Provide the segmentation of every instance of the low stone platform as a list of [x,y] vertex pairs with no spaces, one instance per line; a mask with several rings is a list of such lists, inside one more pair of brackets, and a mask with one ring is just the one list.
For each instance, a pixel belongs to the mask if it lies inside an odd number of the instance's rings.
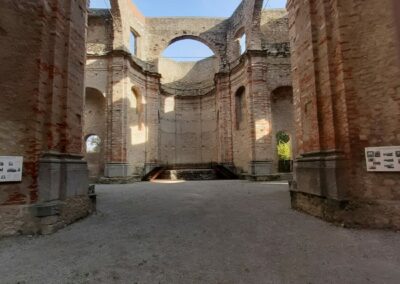
[[218,179],[216,172],[212,169],[175,169],[171,170],[165,170],[159,175],[157,179],[166,180],[193,180],[191,181],[200,180],[214,180]]
[[268,181],[289,181],[293,180],[293,176],[292,173],[276,173],[278,174],[262,175],[253,175],[245,174],[241,176],[241,179],[245,179],[246,180],[259,182]]
[[115,177],[111,178],[107,177],[103,177],[99,178],[96,182],[99,184],[128,184],[135,183],[141,181],[141,176],[137,175],[133,176],[123,177]]

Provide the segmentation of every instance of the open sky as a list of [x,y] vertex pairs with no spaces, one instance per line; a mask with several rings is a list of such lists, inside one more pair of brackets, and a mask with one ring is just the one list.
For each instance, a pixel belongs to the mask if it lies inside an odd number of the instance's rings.
[[[146,17],[152,17],[185,16],[214,17],[229,17],[241,2],[241,0],[132,0]],[[169,47],[163,54],[164,57],[172,57],[179,61],[185,61],[183,60],[194,61],[199,59],[196,57],[207,57],[212,55],[212,52],[204,45],[196,41],[190,40],[183,40],[177,42]],[[286,0],[264,0],[264,6],[267,8],[284,8],[286,4]],[[109,0],[91,0],[91,8],[110,8]],[[193,59],[187,58],[185,57],[190,57]]]

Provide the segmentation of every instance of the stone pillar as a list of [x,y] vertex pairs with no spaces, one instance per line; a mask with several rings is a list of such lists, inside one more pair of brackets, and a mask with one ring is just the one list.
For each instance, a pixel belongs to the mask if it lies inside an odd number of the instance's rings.
[[252,178],[257,180],[265,178],[272,174],[273,147],[272,144],[272,126],[271,97],[267,89],[266,80],[267,67],[265,57],[254,51],[247,51],[247,57],[246,64],[248,87],[248,102],[249,110],[250,140],[252,145],[251,150],[251,159],[249,167],[250,171],[249,173]]
[[129,91],[128,82],[128,66],[129,62],[125,56],[130,56],[122,52],[114,52],[110,59],[110,63],[109,68],[110,72],[109,85],[109,94],[107,103],[108,107],[107,118],[107,139],[106,152],[107,162],[105,166],[105,177],[110,178],[122,178],[132,176],[134,171],[133,167],[129,163],[127,159],[127,114],[127,110],[129,103],[127,96]]
[[232,96],[230,88],[229,76],[221,73],[216,75],[216,85],[217,99],[218,121],[218,127],[219,131],[218,136],[218,163],[224,164],[228,166],[233,166],[232,124],[233,125],[232,117],[231,102],[231,96]]
[[[327,19],[329,9],[324,1],[307,2],[291,1],[288,4],[291,24],[295,25],[290,28],[290,36],[292,47],[292,58],[295,114],[297,149],[294,173],[294,181],[292,185],[293,192],[298,192],[337,199],[343,198],[345,187],[345,175],[341,179],[337,179],[338,175],[345,174],[345,158],[344,152],[348,140],[338,132],[338,126],[334,116],[345,110],[340,104],[341,94],[336,92],[332,75],[335,62],[334,45],[338,35],[333,32],[334,19]],[[341,126],[344,130],[347,126],[346,119],[347,113],[343,112],[339,117],[343,120]],[[300,13],[296,15],[295,8],[300,8]],[[305,62],[314,62],[306,68]],[[299,206],[293,203],[293,207]],[[332,38],[328,42],[327,38]],[[343,142],[338,144],[338,140]]]
[[45,98],[47,115],[44,116],[47,135],[44,139],[48,139],[43,146],[42,150],[43,154],[39,161],[39,174],[38,178],[39,194],[39,201],[46,202],[57,200],[64,200],[70,196],[87,195],[88,185],[88,178],[87,163],[83,161],[82,148],[82,127],[84,88],[84,70],[86,43],[86,1],[70,2],[57,1],[52,4],[52,8],[65,16],[51,23],[51,29],[57,32],[58,36],[50,32],[52,45],[44,45],[51,51],[50,55],[42,58],[42,64],[48,63],[50,67],[49,74],[42,74],[41,80],[46,83],[48,94]]
[[[0,7],[0,13],[3,18],[0,30],[5,43],[0,46],[3,64],[0,68],[5,84],[0,83],[0,90],[5,99],[1,105],[0,140],[0,155],[23,156],[24,162],[22,182],[0,184],[0,215],[5,216],[0,225],[0,235],[8,235],[22,232],[27,233],[50,232],[87,215],[90,211],[91,203],[88,196],[88,179],[86,162],[82,160],[82,125],[84,88],[85,44],[87,5],[86,0],[70,1],[51,1],[47,0],[35,1],[23,1],[16,5],[15,1],[5,0]],[[2,214],[14,212],[14,216]]]
[[146,77],[146,97],[145,114],[146,140],[145,167],[145,174],[151,171],[154,167],[159,166],[160,162],[160,147],[159,143],[160,127],[160,120],[159,113],[160,99],[159,95],[160,89],[159,90],[160,82],[160,76],[155,74],[151,75],[149,73]]
[[[398,196],[392,193],[393,188],[400,185],[399,173],[373,173],[366,170],[365,147],[395,146],[400,144],[399,136],[392,135],[398,131],[400,109],[394,102],[398,100],[399,92],[394,90],[399,87],[398,81],[400,70],[396,61],[397,52],[394,43],[395,29],[392,6],[389,1],[368,0],[360,6],[356,0],[340,1],[311,1],[289,0],[288,4],[291,48],[292,54],[293,81],[297,148],[297,157],[295,164],[294,181],[291,186],[292,207],[333,222],[382,228],[400,228],[400,221]],[[380,45],[368,42],[370,38],[380,38]],[[374,54],[373,59],[369,58],[368,54]]]

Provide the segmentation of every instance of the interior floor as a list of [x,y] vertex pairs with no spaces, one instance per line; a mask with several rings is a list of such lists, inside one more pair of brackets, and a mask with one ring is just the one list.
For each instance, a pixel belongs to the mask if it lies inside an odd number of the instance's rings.
[[198,181],[182,182],[160,181],[156,183],[138,183],[131,185],[97,185],[98,201],[97,213],[52,235],[44,236],[27,236],[7,238],[0,242],[0,283],[247,283],[397,283],[400,278],[400,234],[393,232],[343,229],[290,209],[288,185],[280,182],[270,183],[254,183],[238,180],[234,181]]

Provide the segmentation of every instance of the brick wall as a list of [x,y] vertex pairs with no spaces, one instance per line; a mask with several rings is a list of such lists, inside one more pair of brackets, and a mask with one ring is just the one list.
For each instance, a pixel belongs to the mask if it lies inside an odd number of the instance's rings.
[[202,96],[187,96],[183,97],[177,96],[162,96],[161,100],[160,117],[160,139],[161,161],[164,164],[195,164],[217,162],[217,131],[216,106],[215,93],[211,94]]
[[[249,0],[243,2],[229,19],[203,18],[148,18],[144,20],[137,19],[144,28],[140,39],[142,46],[148,47],[140,55],[131,57],[128,53],[115,52],[116,42],[122,39],[126,43],[126,36],[123,30],[133,22],[126,18],[131,12],[121,11],[121,19],[115,19],[113,25],[114,51],[106,54],[100,46],[107,46],[110,35],[109,31],[97,26],[108,17],[105,11],[92,14],[93,19],[89,23],[90,38],[93,46],[97,46],[99,51],[89,50],[87,81],[89,86],[96,87],[100,90],[107,89],[108,107],[108,128],[107,161],[114,163],[127,163],[139,168],[147,163],[193,163],[217,161],[223,163],[234,164],[248,173],[251,161],[271,161],[273,157],[270,93],[277,87],[290,85],[290,64],[287,50],[288,27],[286,13],[282,10],[261,12],[262,0]],[[197,39],[210,47],[216,55],[216,59],[208,59],[197,62],[176,63],[159,57],[164,49],[175,40],[186,38]],[[235,130],[234,93],[241,85],[246,87],[244,110],[244,121],[240,131]],[[131,95],[131,88],[134,84],[143,93],[144,113],[139,118]],[[241,57],[237,54],[237,29],[242,29],[247,33],[247,47],[252,51]],[[107,68],[105,61],[109,64],[107,87],[104,85]],[[143,129],[138,129],[139,119],[143,121]],[[123,1],[117,1],[115,7],[125,5]],[[160,82],[157,77],[158,72],[162,76]]]
[[2,79],[0,85],[4,100],[1,105],[0,142],[0,155],[19,155],[24,157],[24,174],[22,183],[0,185],[0,204],[20,204],[36,202],[38,193],[38,160],[44,152],[51,151],[62,153],[80,154],[82,149],[83,77],[85,54],[85,37],[86,1],[48,1],[42,0],[33,2],[4,1],[0,8],[2,32],[1,61],[6,63],[0,69]]
[[[332,162],[334,174],[327,174],[327,166],[324,170],[325,179],[322,175],[320,181],[314,182],[306,166],[304,159],[297,164],[301,167],[297,170],[297,190],[340,199],[365,200],[384,203],[387,208],[391,207],[384,202],[397,202],[400,196],[397,190],[400,181],[398,173],[367,173],[365,164],[364,149],[370,146],[388,146],[399,145],[400,101],[398,54],[392,5],[389,1],[370,0],[366,1],[355,0],[343,1],[304,1],[292,0],[288,2],[294,85],[295,114],[298,146],[298,153],[304,157],[318,154],[322,166],[321,157]],[[379,213],[386,218],[384,206]],[[330,181],[324,184],[323,179]]]
[[[35,231],[36,221],[27,207],[38,202],[46,202],[50,199],[55,200],[65,200],[70,197],[87,194],[86,164],[81,161],[82,149],[82,134],[85,54],[86,17],[87,11],[86,0],[76,0],[66,1],[56,0],[18,1],[4,0],[0,6],[1,25],[0,40],[0,59],[2,63],[0,70],[1,77],[0,86],[2,97],[0,108],[0,155],[24,156],[23,182],[0,184],[0,214],[2,218],[0,225],[0,235]],[[8,222],[7,212],[16,212],[12,222]]]

